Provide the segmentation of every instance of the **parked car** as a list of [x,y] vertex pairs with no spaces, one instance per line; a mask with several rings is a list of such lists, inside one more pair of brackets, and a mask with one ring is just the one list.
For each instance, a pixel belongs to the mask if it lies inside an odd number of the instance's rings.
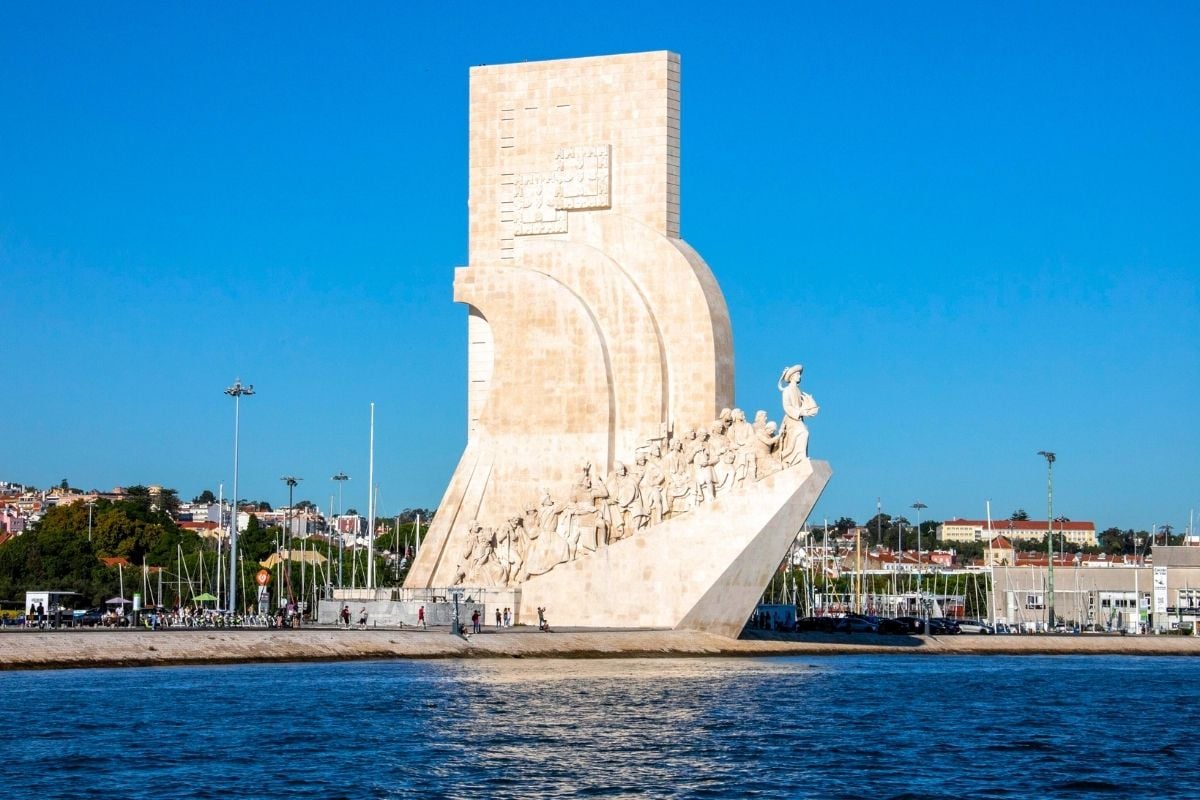
[[904,617],[900,618],[887,618],[881,619],[878,628],[878,632],[882,634],[903,635],[909,635],[919,633],[923,628],[923,623],[917,626],[912,623],[921,623],[921,621],[910,617]]
[[90,627],[95,627],[102,624],[105,613],[105,609],[101,607],[93,607],[84,611],[75,618],[75,623],[77,626]]
[[981,621],[977,620],[966,619],[956,621],[962,633],[969,634],[993,634],[995,631],[993,627]]
[[924,632],[924,620],[916,617],[908,616],[901,617],[882,619],[879,624],[879,632],[889,634],[900,634],[909,635],[920,634]]
[[797,621],[796,626],[796,632],[833,632],[840,621],[840,618],[834,617],[804,617]]
[[834,629],[835,631],[845,633],[874,633],[878,631],[878,622],[874,619],[870,617],[859,615],[851,615],[837,619],[837,623]]
[[930,635],[946,635],[961,634],[962,631],[957,621],[947,618],[930,618],[928,621],[928,628]]

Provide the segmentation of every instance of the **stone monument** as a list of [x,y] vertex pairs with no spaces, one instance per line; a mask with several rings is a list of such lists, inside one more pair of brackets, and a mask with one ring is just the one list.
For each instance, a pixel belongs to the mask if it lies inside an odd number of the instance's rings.
[[480,592],[508,589],[519,619],[529,620],[540,607],[558,625],[695,628],[736,636],[830,476],[829,465],[808,459],[805,419],[817,413],[816,403],[798,388],[801,366],[787,368],[780,380],[785,415],[779,436],[761,411],[752,425],[734,405],[732,334],[723,295],[709,267],[679,236],[680,61],[674,53],[657,52],[472,68],[470,85],[469,264],[455,272],[454,299],[468,306],[468,442],[406,582],[408,588],[476,587]]

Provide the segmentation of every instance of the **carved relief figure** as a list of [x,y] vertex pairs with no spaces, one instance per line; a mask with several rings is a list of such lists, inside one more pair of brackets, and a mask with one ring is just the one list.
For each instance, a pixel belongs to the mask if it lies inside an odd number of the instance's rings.
[[630,472],[622,462],[616,462],[613,485],[615,504],[612,520],[615,540],[624,539],[634,531],[645,527],[647,519],[641,496],[638,478]]
[[525,578],[542,574],[568,559],[564,541],[557,534],[558,518],[560,510],[548,493],[544,493],[536,513],[536,523],[526,531],[530,538],[530,546],[526,556],[523,572]]
[[801,391],[799,385],[803,370],[802,365],[795,365],[784,370],[777,385],[782,394],[782,401],[784,416],[780,433],[780,460],[784,467],[793,465],[808,457],[808,431],[804,419],[817,415],[819,408],[811,396]]
[[609,493],[603,482],[592,474],[591,464],[585,462],[582,473],[573,490],[571,499],[559,517],[557,532],[566,544],[568,561],[576,558],[581,546],[588,552],[608,543],[608,525],[606,504],[597,502],[608,498]]
[[741,486],[747,475],[755,472],[751,465],[755,458],[753,441],[756,435],[754,428],[747,422],[743,411],[739,408],[734,408],[731,414],[731,422],[728,435],[731,446],[736,452],[735,462],[736,470],[734,481],[736,486]]
[[456,573],[455,585],[497,585],[501,576],[499,566],[495,558],[495,543],[492,531],[483,527],[476,521],[472,521],[469,526],[469,534]]
[[736,454],[731,450],[725,450],[713,467],[713,484],[714,494],[722,494],[734,488],[737,469],[735,464]]
[[[652,461],[645,453],[639,453],[637,463],[640,474],[639,488],[646,514],[646,524],[657,524],[663,520],[666,514],[665,475],[657,460]],[[652,454],[659,456],[658,448],[656,444],[652,449]]]
[[767,421],[762,430],[757,432],[754,440],[755,450],[752,479],[758,480],[778,470],[779,461],[772,456],[780,437],[775,434],[776,427],[774,422]]
[[504,585],[509,585],[519,578],[524,561],[527,544],[522,518],[515,516],[510,518],[497,530],[495,540],[495,553]]
[[693,504],[698,505],[713,498],[714,494],[713,485],[713,473],[707,449],[702,447],[696,450],[693,459],[693,470],[694,490]]

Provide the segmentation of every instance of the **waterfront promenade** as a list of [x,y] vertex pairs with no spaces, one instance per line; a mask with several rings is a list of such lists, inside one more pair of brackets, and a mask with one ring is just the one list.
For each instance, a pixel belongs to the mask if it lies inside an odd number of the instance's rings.
[[815,656],[848,654],[1009,655],[1200,655],[1200,637],[1150,636],[1063,635],[907,637],[864,634],[806,634],[733,640],[699,632],[640,630],[558,630],[550,634],[522,628],[491,630],[463,639],[449,635],[446,629],[428,630],[371,628],[367,630],[315,627],[297,630],[125,630],[7,631],[0,634],[0,669],[32,669],[377,659],[492,658],[550,658]]

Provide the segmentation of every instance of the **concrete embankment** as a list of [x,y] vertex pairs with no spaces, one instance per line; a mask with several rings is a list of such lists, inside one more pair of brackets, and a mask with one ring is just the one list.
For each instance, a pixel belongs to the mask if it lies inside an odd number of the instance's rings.
[[1200,655],[1200,639],[1174,636],[1119,637],[1109,636],[992,636],[904,637],[864,635],[812,634],[784,638],[769,635],[736,640],[696,632],[662,631],[571,630],[542,633],[520,629],[486,632],[462,640],[445,632],[386,629],[351,630],[311,628],[302,630],[20,631],[0,633],[0,669],[32,669],[374,659],[495,658],[571,658],[826,655],[851,654],[1045,654]]

